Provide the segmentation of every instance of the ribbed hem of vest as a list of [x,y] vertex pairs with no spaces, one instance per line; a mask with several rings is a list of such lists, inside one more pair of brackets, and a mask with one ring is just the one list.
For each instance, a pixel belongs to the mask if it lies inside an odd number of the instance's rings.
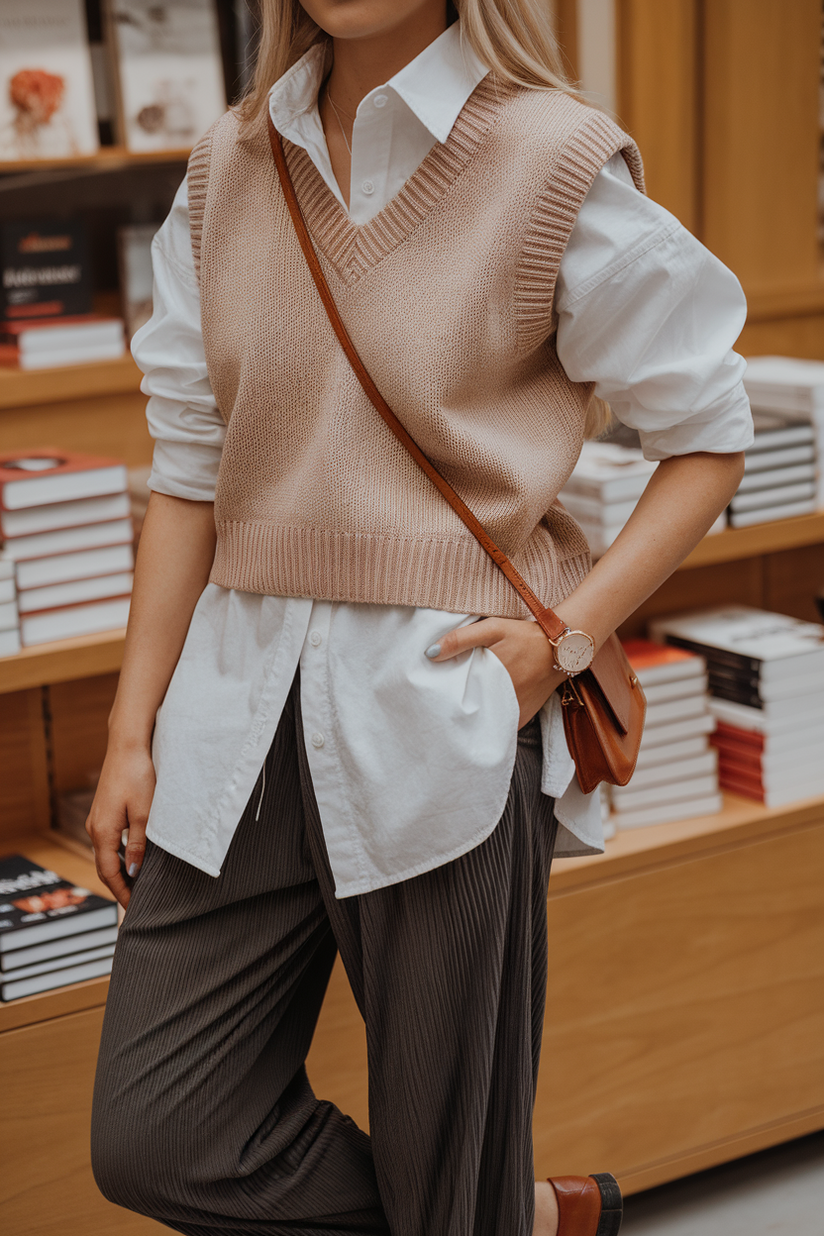
[[[266,595],[304,597],[321,600],[421,607],[461,614],[522,618],[529,613],[517,593],[475,541],[403,538],[324,531],[310,528],[223,520],[217,524],[218,543],[210,581],[226,588]],[[553,551],[547,537],[530,544],[512,560],[544,605],[556,606],[580,584],[592,568],[588,554],[576,553],[565,557]]]

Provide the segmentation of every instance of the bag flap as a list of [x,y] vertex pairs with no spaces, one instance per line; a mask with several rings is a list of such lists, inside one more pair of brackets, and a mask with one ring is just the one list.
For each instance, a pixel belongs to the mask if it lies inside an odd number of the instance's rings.
[[632,699],[634,690],[632,681],[634,674],[618,637],[614,633],[604,644],[594,659],[588,671],[592,674],[622,733],[627,734],[630,722]]

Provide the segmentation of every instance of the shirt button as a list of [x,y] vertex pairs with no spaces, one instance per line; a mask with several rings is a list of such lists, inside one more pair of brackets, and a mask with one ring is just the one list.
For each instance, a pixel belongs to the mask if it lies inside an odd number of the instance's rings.
[[319,632],[313,631],[310,635],[309,639],[311,646],[318,647],[322,642],[322,637]]
[[317,749],[321,749],[324,745],[325,740],[322,733],[316,731],[311,736],[312,745]]
[[362,182],[361,189],[365,195],[371,195],[374,193],[375,189],[374,183],[370,180],[365,180]]
[[381,94],[374,97],[374,106],[377,108],[383,108],[389,100],[386,95]]

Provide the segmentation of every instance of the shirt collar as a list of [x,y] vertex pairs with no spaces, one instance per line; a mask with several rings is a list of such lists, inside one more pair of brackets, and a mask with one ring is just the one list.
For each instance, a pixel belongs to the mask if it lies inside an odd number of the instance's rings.
[[[445,142],[459,114],[477,85],[489,72],[462,37],[460,22],[455,22],[415,58],[377,90],[393,89],[438,142]],[[286,136],[298,118],[316,109],[318,92],[326,70],[328,49],[324,43],[313,45],[272,87],[269,98],[269,110],[275,127]]]

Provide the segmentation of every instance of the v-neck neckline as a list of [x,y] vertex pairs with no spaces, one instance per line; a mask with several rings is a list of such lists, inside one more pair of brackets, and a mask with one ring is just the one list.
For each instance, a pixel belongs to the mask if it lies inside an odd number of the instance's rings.
[[315,247],[330,262],[343,284],[353,284],[404,241],[444,196],[492,127],[503,103],[518,87],[494,77],[490,72],[476,87],[459,114],[445,143],[436,143],[396,195],[374,216],[364,224],[354,223],[345,208],[328,186],[306,151],[286,138],[283,144],[297,196]]

